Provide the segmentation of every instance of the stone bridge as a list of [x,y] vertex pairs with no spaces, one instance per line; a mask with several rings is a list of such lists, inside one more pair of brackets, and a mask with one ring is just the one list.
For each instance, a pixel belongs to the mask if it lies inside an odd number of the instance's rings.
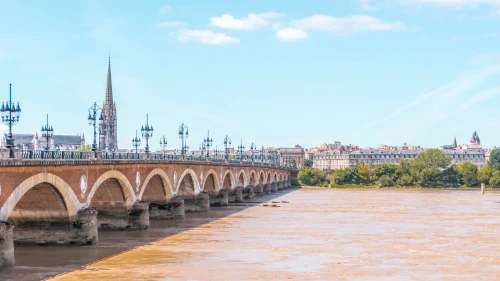
[[24,160],[0,161],[0,267],[14,264],[14,244],[65,244],[92,245],[98,243],[98,229],[143,230],[148,228],[150,219],[183,219],[185,212],[204,212],[209,210],[211,206],[223,206],[231,202],[241,202],[246,199],[283,189],[290,186],[290,180],[296,178],[298,170],[276,166],[252,163],[213,163],[209,161],[159,160],[115,160],[95,159],[73,160]]

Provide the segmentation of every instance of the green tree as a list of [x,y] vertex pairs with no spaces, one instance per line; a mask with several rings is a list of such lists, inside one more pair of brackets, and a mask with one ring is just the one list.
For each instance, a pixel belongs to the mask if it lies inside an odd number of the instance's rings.
[[416,183],[421,186],[437,186],[444,183],[444,181],[448,183],[450,179],[455,181],[454,174],[454,170],[449,170],[445,178],[442,172],[448,169],[451,163],[451,158],[445,154],[442,150],[436,149],[428,149],[409,161],[409,166],[410,174]]
[[334,171],[333,176],[333,183],[338,185],[349,184],[358,184],[360,181],[357,168],[356,166],[344,169],[338,169]]
[[478,173],[478,177],[479,183],[483,183],[488,184],[492,176],[492,172],[491,168],[487,165],[486,164]]
[[361,162],[356,165],[356,167],[359,178],[362,183],[367,184],[371,182],[372,175],[372,171],[371,170],[365,163]]
[[382,163],[377,165],[376,164],[374,171],[374,175],[376,179],[380,179],[382,176],[386,175],[390,177],[392,178],[390,179],[394,179],[398,176],[397,175],[398,168],[396,164]]
[[500,171],[500,149],[495,149],[491,151],[489,158],[488,165],[492,171]]
[[478,176],[478,170],[476,165],[472,163],[468,162],[462,162],[457,167],[461,180],[462,183],[469,187],[474,186],[475,186],[479,183]]
[[80,152],[90,152],[92,148],[93,147],[89,144],[85,144],[87,145],[83,145],[79,147],[77,151]]
[[494,171],[490,180],[490,184],[492,187],[499,188],[500,186],[500,171]]
[[393,181],[391,176],[387,175],[383,175],[379,178],[378,183],[378,185],[384,187],[389,187],[394,186],[394,181]]
[[311,159],[305,159],[304,164],[304,166],[311,167],[313,166],[313,160]]
[[299,181],[304,185],[315,186],[322,184],[326,181],[326,173],[322,171],[313,169],[310,167],[305,166],[299,171],[298,176]]
[[397,179],[396,183],[401,186],[409,186],[413,185],[413,177],[408,174],[403,174]]
[[444,169],[450,165],[451,163],[451,157],[447,156],[445,152],[439,149],[429,149],[425,151],[417,155],[418,156],[414,159],[418,159],[424,162],[426,167],[428,168],[435,169]]

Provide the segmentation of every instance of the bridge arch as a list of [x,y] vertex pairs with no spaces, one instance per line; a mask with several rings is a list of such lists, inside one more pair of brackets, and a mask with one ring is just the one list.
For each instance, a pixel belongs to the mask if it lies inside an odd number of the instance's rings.
[[261,185],[265,184],[266,181],[264,172],[262,171],[260,171],[259,178],[259,185]]
[[91,189],[87,198],[86,205],[89,207],[98,189],[101,185],[107,181],[114,180],[118,181],[124,196],[125,204],[127,207],[132,206],[137,199],[134,191],[132,186],[129,181],[124,174],[117,170],[111,170],[102,174],[95,182]]
[[276,177],[278,177],[276,172],[274,172],[272,180],[272,182],[277,182],[278,180],[278,178]]
[[269,171],[267,175],[267,179],[266,183],[268,183],[268,184],[272,182],[271,176],[271,172]]
[[62,178],[50,173],[40,173],[30,177],[17,186],[5,202],[0,210],[0,220],[7,220],[18,203],[23,197],[27,193],[34,187],[40,184],[47,183],[56,190],[65,204],[69,217],[76,215],[81,204],[77,197],[71,188]]
[[163,199],[169,200],[173,197],[174,193],[170,179],[163,169],[159,168],[154,168],[148,175],[145,179],[141,188],[141,189],[140,193],[138,197],[141,201],[145,193],[146,189],[152,180],[153,180],[153,182],[155,177],[159,177],[161,181],[163,189],[165,196]]
[[238,180],[236,185],[242,187],[246,185],[247,177],[246,172],[242,169],[241,169],[238,174]]
[[257,175],[255,170],[251,170],[250,175],[248,182],[248,186],[252,186],[252,187],[257,185],[258,184],[258,180]]
[[233,190],[235,187],[235,180],[233,172],[229,169],[224,173],[223,181],[222,179],[222,185],[221,189],[225,189],[229,191]]
[[[178,195],[194,195],[198,194],[201,190],[199,185],[199,181],[197,177],[195,172],[191,169],[186,169],[181,175],[177,184],[175,194]],[[193,194],[190,193],[192,192]]]
[[[214,169],[210,169],[203,180],[201,189],[206,192],[217,192],[219,191],[221,186],[220,185],[218,177],[216,172]],[[206,189],[204,188],[209,187]],[[208,187],[207,185],[208,183]]]

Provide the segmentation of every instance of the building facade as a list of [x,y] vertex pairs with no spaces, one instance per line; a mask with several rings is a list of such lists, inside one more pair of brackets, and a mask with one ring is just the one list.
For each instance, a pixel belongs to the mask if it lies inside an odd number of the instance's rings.
[[108,70],[107,79],[105,100],[103,104],[102,111],[103,122],[100,128],[100,136],[99,149],[109,151],[118,151],[117,136],[117,124],[116,105],[113,99],[112,83],[111,74],[110,57],[108,63]]
[[278,151],[281,156],[284,157],[290,158],[291,160],[295,161],[296,165],[296,167],[300,169],[304,166],[305,158],[305,152],[303,148],[299,145],[295,145],[295,147],[291,148],[279,148]]
[[457,145],[456,137],[452,145],[445,145],[440,148],[452,159],[452,164],[458,165],[463,162],[470,162],[478,166],[479,170],[483,168],[487,163],[487,156],[489,157],[489,153],[487,154],[487,150],[482,148],[481,142],[479,137],[476,131],[475,131],[472,136],[469,144],[460,145],[462,146]]
[[[70,151],[77,151],[80,147],[85,145],[85,139],[83,134],[81,135],[53,135],[53,137],[49,138],[49,150]],[[45,150],[47,146],[47,139],[40,134],[36,133],[34,134],[13,134],[13,136],[16,148],[23,150]],[[6,133],[2,140],[2,146],[5,147],[6,141]]]

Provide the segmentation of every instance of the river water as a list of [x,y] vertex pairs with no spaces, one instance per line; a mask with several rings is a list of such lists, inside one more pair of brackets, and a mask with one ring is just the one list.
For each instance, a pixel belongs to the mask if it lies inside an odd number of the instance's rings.
[[225,207],[214,208],[208,213],[187,214],[185,221],[152,221],[150,231],[99,232],[99,247],[16,247],[16,266],[13,271],[0,275],[0,280],[37,280],[55,276],[54,280],[454,280],[500,280],[500,192],[488,190],[484,196],[478,191],[423,189],[398,190],[386,189],[312,189],[304,188]]

